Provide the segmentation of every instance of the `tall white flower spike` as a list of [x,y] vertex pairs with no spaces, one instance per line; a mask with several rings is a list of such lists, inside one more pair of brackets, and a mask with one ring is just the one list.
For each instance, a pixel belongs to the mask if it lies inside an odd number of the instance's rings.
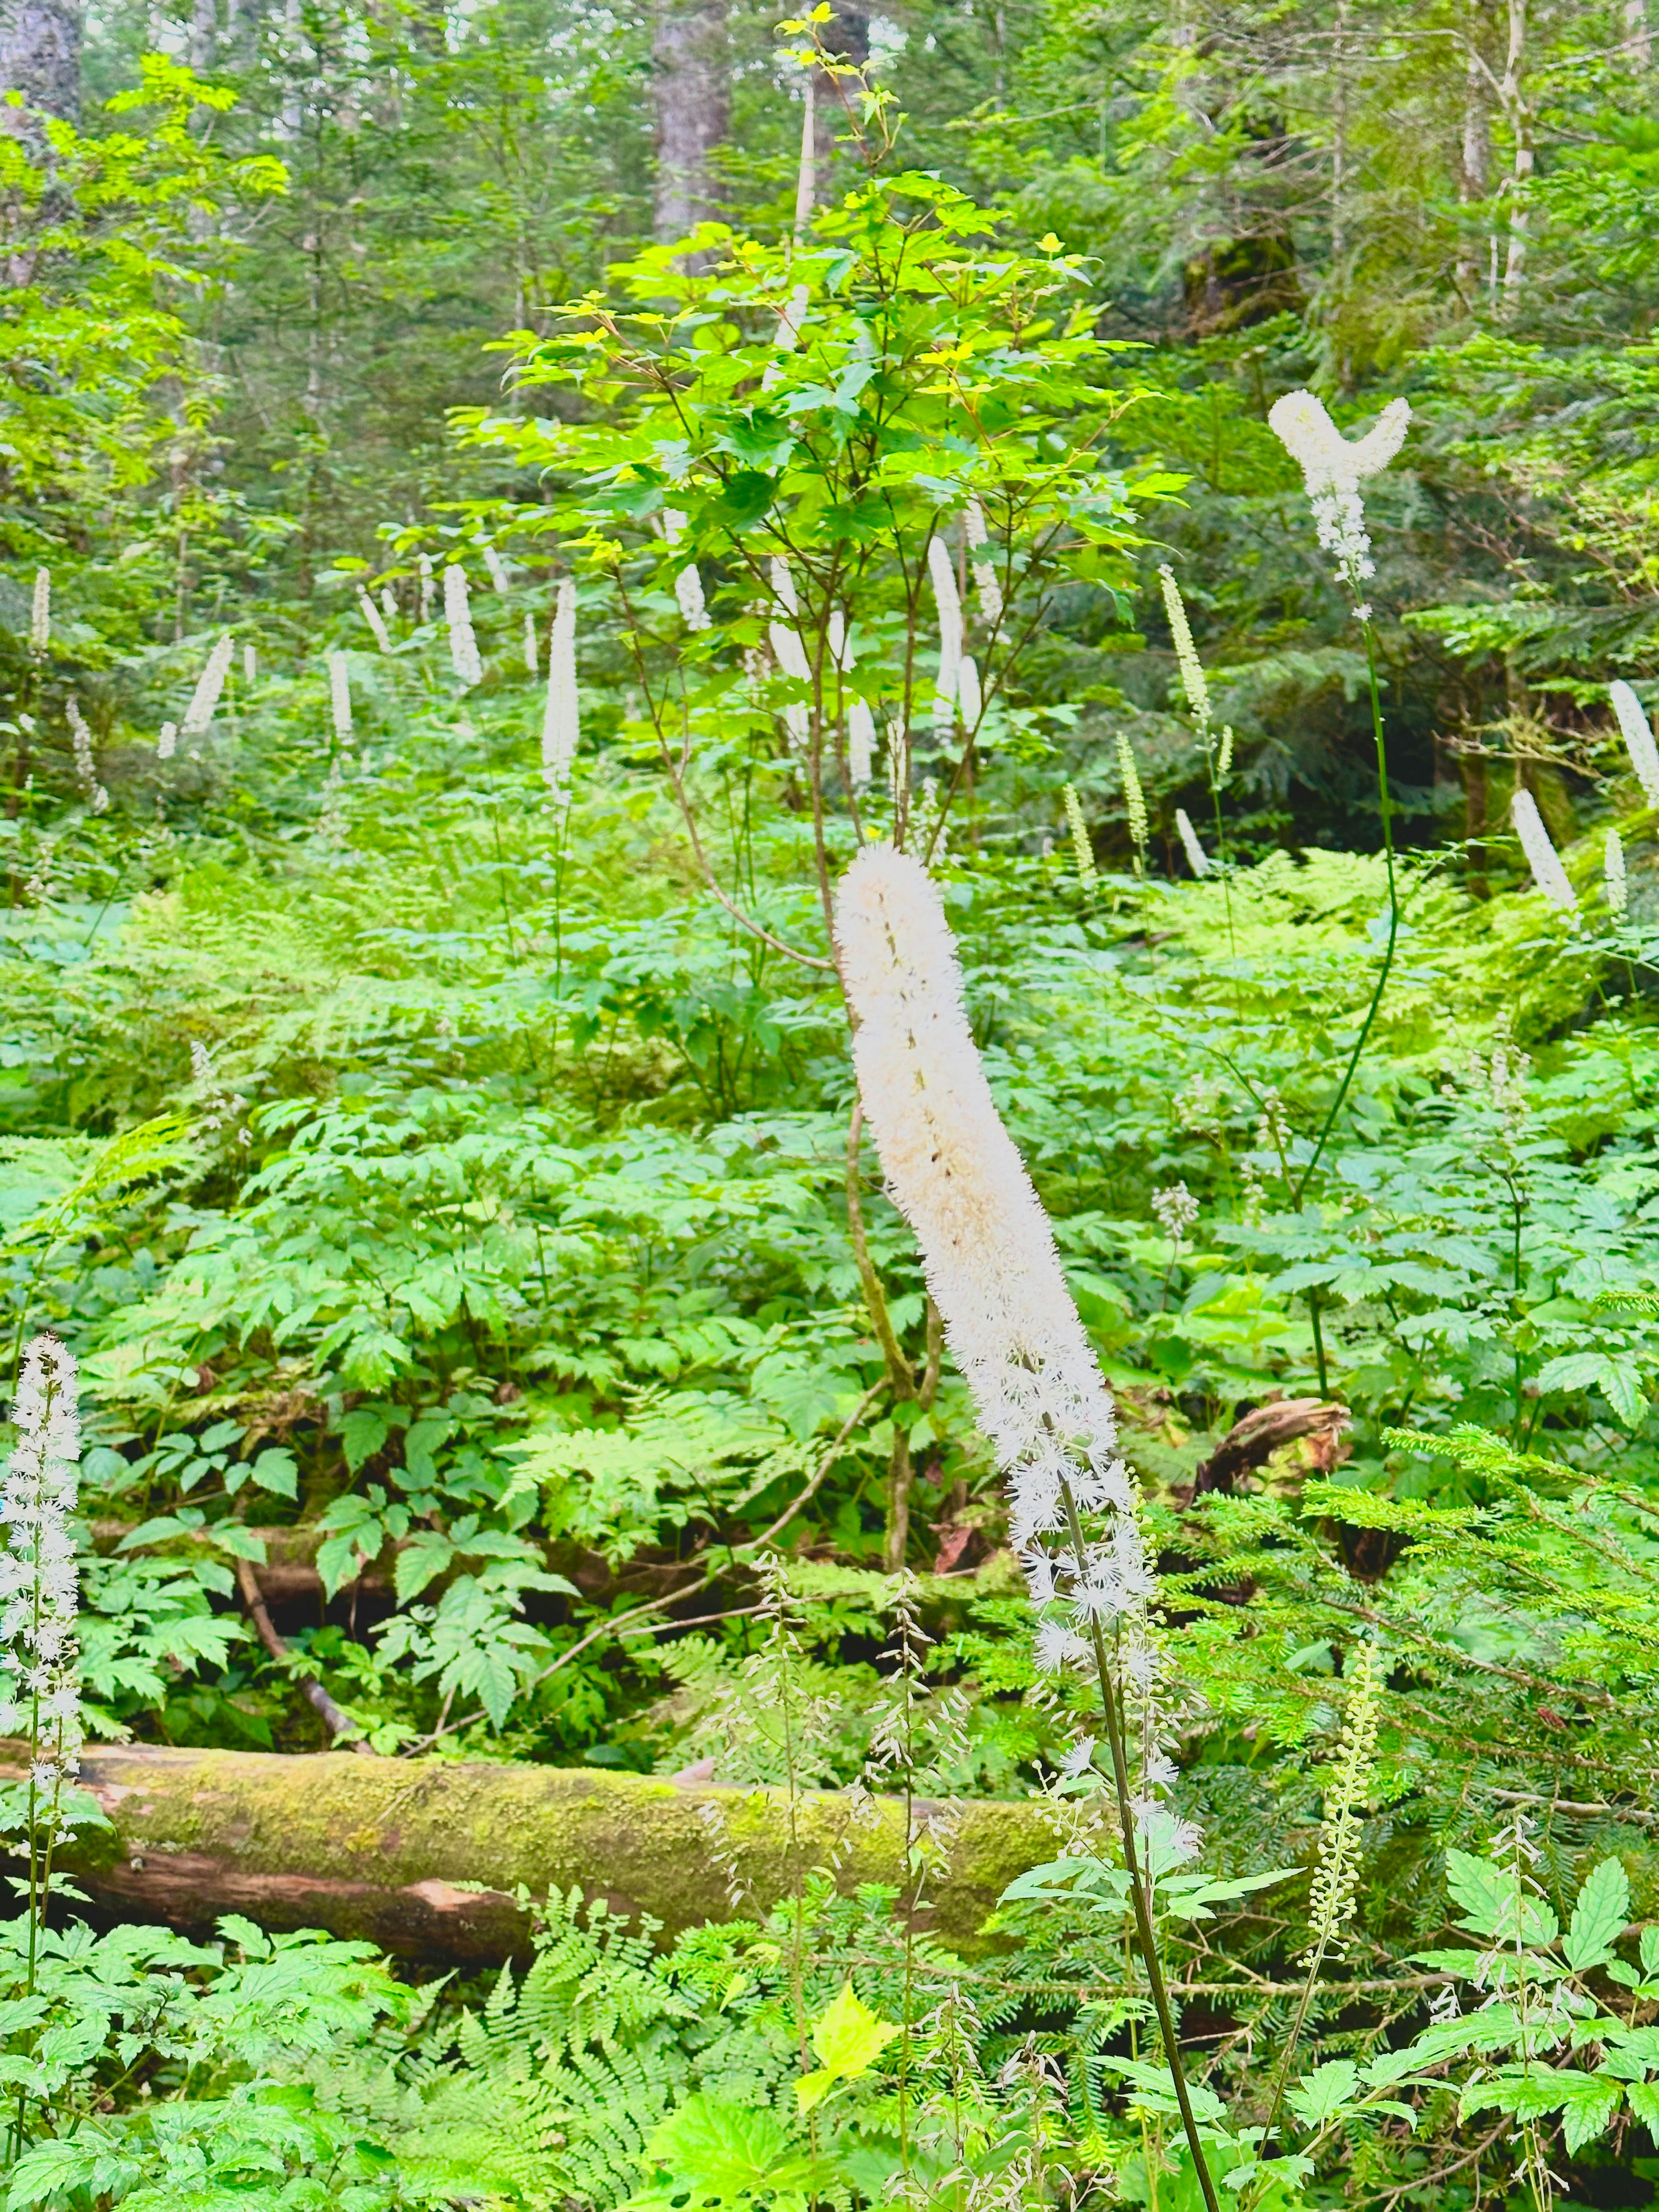
[[1610,698],[1637,777],[1650,805],[1659,805],[1659,750],[1646,712],[1630,684],[1617,679],[1608,686]]
[[1363,583],[1375,573],[1359,491],[1360,483],[1383,471],[1401,450],[1412,417],[1409,404],[1403,398],[1389,402],[1370,432],[1356,441],[1345,439],[1319,398],[1304,389],[1282,396],[1269,411],[1268,424],[1302,470],[1320,544],[1334,556],[1340,578],[1354,596],[1356,617],[1365,622],[1371,612],[1363,598]]
[[1537,889],[1552,904],[1570,914],[1577,914],[1577,897],[1553,844],[1532,793],[1522,788],[1515,793],[1511,805],[1511,819],[1532,872]]
[[[918,860],[886,845],[867,845],[852,862],[837,888],[834,923],[845,990],[856,1018],[853,1049],[860,1095],[893,1201],[912,1227],[951,1349],[1010,1486],[1012,1542],[1024,1557],[1045,1620],[1041,1649],[1056,1664],[1085,1655],[1080,1627],[1138,1611],[1154,1589],[1137,1521],[1135,1492],[1118,1453],[1115,1410],[1065,1279],[1050,1224],[990,1092],[965,1010],[961,971],[939,890]],[[1066,1528],[1061,1492],[1067,1483],[1081,1511],[1109,1516],[1104,1537],[1087,1546],[1083,1564],[1050,1541]]]

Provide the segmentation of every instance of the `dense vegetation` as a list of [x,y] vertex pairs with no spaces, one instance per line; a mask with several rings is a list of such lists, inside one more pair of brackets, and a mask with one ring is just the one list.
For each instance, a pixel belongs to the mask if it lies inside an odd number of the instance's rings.
[[[1641,1],[948,7],[772,21],[726,7],[403,6],[75,10],[47,0],[4,32],[23,99],[2,129],[0,1268],[15,1401],[3,1592],[18,1916],[0,1931],[5,2212],[414,2207],[1528,2207],[1647,2204],[1659,2185],[1659,1863],[1653,1808],[1659,1647],[1659,963],[1655,51]],[[481,1979],[337,1936],[115,1920],[61,1873],[108,1815],[56,1762],[79,1728],[88,1741],[574,1768],[764,1789],[787,1832],[806,1791],[902,1797],[909,1834],[892,1882],[839,1895],[830,1865],[672,1934],[606,1909],[607,1867],[537,1899],[534,1954]],[[1035,1183],[1117,1417],[1156,1595],[1109,1613],[1099,1674],[1058,1670],[941,1271],[860,1103],[834,902],[854,854],[887,845],[924,861],[957,944],[977,1059]],[[960,1955],[928,1930],[962,1801],[1042,1794],[1054,1844]],[[86,36],[79,94],[27,56]],[[70,1512],[78,1593],[50,1548]]]

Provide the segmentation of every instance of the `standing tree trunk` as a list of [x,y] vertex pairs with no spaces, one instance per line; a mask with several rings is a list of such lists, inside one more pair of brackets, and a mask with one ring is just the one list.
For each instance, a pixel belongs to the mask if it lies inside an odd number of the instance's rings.
[[681,238],[701,222],[718,219],[720,211],[714,197],[708,157],[728,135],[730,94],[730,64],[724,0],[662,0],[653,47],[657,162],[654,230],[659,242]]
[[82,11],[77,0],[0,0],[0,89],[22,93],[25,107],[0,106],[0,127],[16,137],[33,134],[30,111],[73,124],[79,120]]
[[1524,279],[1528,242],[1530,187],[1535,164],[1533,113],[1523,90],[1528,23],[1528,0],[1508,0],[1509,40],[1500,96],[1513,136],[1512,172],[1510,185],[1509,238],[1504,281],[1506,312],[1514,312]]
[[1490,252],[1477,258],[1474,210],[1483,206],[1489,194],[1491,146],[1489,106],[1486,82],[1479,55],[1472,50],[1467,55],[1464,100],[1460,148],[1459,199],[1463,213],[1456,270],[1456,285],[1466,306],[1473,309],[1482,282],[1482,260],[1490,261]]

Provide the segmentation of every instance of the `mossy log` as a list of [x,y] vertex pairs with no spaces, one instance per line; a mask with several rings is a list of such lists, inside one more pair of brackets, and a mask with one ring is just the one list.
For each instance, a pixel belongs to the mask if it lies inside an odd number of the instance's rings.
[[[95,1908],[112,1916],[204,1929],[219,1915],[237,1911],[274,1930],[313,1926],[432,1961],[481,1965],[526,1949],[528,1917],[513,1893],[578,1887],[626,1913],[651,1915],[669,1933],[735,1912],[756,1912],[790,1893],[799,1870],[832,1865],[840,1887],[901,1881],[905,1816],[902,1802],[815,1792],[797,1800],[793,1832],[783,1795],[581,1769],[391,1759],[334,1753],[307,1756],[133,1747],[86,1750],[81,1778],[112,1825],[83,1830],[65,1864]],[[973,1951],[983,1922],[1013,1876],[1060,1848],[1040,1802],[975,1801],[957,1809],[946,1874],[929,1881],[925,1924],[955,1948]]]

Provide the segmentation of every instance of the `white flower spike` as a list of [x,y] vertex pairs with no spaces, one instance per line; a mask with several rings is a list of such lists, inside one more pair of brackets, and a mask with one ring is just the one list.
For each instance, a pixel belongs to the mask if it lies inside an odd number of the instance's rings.
[[[1038,1603],[1060,1609],[1040,1631],[1040,1652],[1049,1665],[1083,1657],[1082,1627],[1139,1612],[1154,1589],[1140,1534],[1133,1487],[1118,1454],[1115,1407],[1068,1288],[1049,1222],[990,1091],[966,1012],[960,967],[939,890],[915,856],[871,844],[851,862],[837,889],[834,927],[845,989],[855,1018],[853,1048],[860,1097],[878,1148],[889,1194],[915,1234],[928,1287],[943,1317],[947,1340],[1010,1487],[1010,1538],[1027,1560]],[[1080,1512],[1109,1516],[1103,1538],[1087,1545],[1082,1562],[1050,1541],[1067,1528],[1061,1488],[1068,1485]]]
[[1340,576],[1353,595],[1357,618],[1368,621],[1370,610],[1363,599],[1363,583],[1375,573],[1359,491],[1361,483],[1383,471],[1401,451],[1411,418],[1410,404],[1402,398],[1389,402],[1370,432],[1354,442],[1345,439],[1319,398],[1304,389],[1282,396],[1269,411],[1268,424],[1302,470],[1320,544],[1334,557]]
[[1537,889],[1552,903],[1566,913],[1577,914],[1577,897],[1553,847],[1532,793],[1521,788],[1514,794],[1511,807],[1512,821],[1531,869]]
[[1633,689],[1624,680],[1615,680],[1609,687],[1609,699],[1617,717],[1635,774],[1650,805],[1659,805],[1659,750],[1646,712]]

